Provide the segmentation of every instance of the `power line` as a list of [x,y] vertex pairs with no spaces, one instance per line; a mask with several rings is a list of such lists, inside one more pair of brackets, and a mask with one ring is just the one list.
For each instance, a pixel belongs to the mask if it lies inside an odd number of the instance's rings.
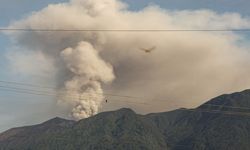
[[[56,96],[56,95],[44,93],[39,93],[39,91],[25,91],[24,89],[9,87],[0,86],[0,90],[10,91],[12,92],[23,93],[37,95],[52,96]],[[199,109],[195,109],[195,111],[201,111],[206,112],[208,111],[214,113],[223,113],[227,114],[232,113],[234,114],[237,113],[237,115],[240,114],[245,114],[249,115],[249,113],[242,112],[238,111],[239,112],[234,111],[230,111],[216,110],[212,110],[197,108]],[[223,108],[230,108],[245,109],[250,110],[250,108],[244,107],[225,106],[221,105],[205,104],[201,105],[204,106],[219,106]],[[123,100],[114,100],[117,101],[129,103],[139,104],[146,105],[153,105],[145,102],[128,101],[124,100]],[[82,99],[82,97],[69,97],[74,99],[79,98],[81,99],[83,100],[87,97],[85,97]],[[194,111],[191,109],[184,109],[188,111]],[[114,101],[113,102],[115,101],[111,99],[110,101]]]
[[[26,83],[15,82],[9,81],[4,81],[0,80],[0,83],[4,83],[21,85],[35,87],[53,89],[53,91],[43,91],[31,89],[29,89],[17,87],[4,86],[0,85],[0,87],[9,88],[7,89],[11,88],[15,90],[19,90],[33,92],[39,92],[44,93],[51,96],[57,96],[61,94],[63,94],[68,91],[66,90],[64,90],[56,91],[56,88],[53,88],[49,86],[42,86]],[[95,94],[100,95],[115,97],[127,98],[132,99],[137,99],[141,100],[143,99],[150,100],[158,102],[162,102],[166,103],[169,101],[156,99],[151,99],[143,97],[129,96],[125,95],[121,95],[106,93],[99,93],[95,92]],[[239,109],[243,109],[250,110],[250,107],[244,107],[226,106],[221,105],[207,104],[203,104],[203,106],[209,106],[218,107]],[[81,94],[66,94],[65,97],[70,98],[87,98],[91,98],[91,96],[87,97],[82,97]],[[126,101],[129,102],[133,102],[131,101]],[[145,101],[144,103],[141,104],[145,104]]]
[[[232,111],[226,111],[218,110],[214,110],[204,109],[199,108],[195,109],[179,109],[183,111],[197,112],[212,113],[219,114],[232,115],[241,116],[245,116],[250,117],[250,113],[248,112]],[[51,96],[49,95],[44,94],[40,93],[36,93],[23,91],[14,90],[10,89],[4,89],[0,88],[0,90],[10,91],[12,92],[23,93],[36,95],[40,95]],[[143,105],[149,105],[149,106],[153,104],[144,103],[136,102],[129,101],[119,100],[115,100],[117,103],[117,101],[129,103]],[[82,100],[84,100],[83,98]],[[111,101],[113,101],[112,99]]]
[[[0,83],[2,83],[21,85],[35,87],[50,89],[55,90],[53,91],[57,90],[56,87],[46,86],[41,86],[32,84],[19,82],[7,81],[0,80]],[[148,99],[144,97],[132,96],[125,95],[121,95],[110,93],[97,93],[97,92],[94,94],[103,95],[117,97],[127,98],[132,99],[140,99],[155,100],[155,99]],[[59,90],[64,91],[71,91],[73,90],[61,89]],[[163,100],[157,99],[157,101],[166,101],[164,100]],[[78,94],[77,96],[79,96]]]
[[[47,93],[41,92],[41,93],[38,91],[33,91],[35,90],[29,91],[24,89],[16,88],[8,87],[0,86],[0,90],[2,90],[11,92],[22,93],[34,95],[45,96],[58,96],[58,95]],[[149,105],[148,103],[144,102],[129,101],[125,100],[116,100],[110,99],[108,100],[113,102],[116,101],[130,103],[145,105]],[[87,98],[92,98],[91,96],[87,97],[75,97],[71,95],[65,95],[62,97],[70,98],[74,99],[87,100]]]
[[211,113],[220,114],[231,115],[242,116],[246,116],[250,117],[250,112],[246,112],[234,111],[228,111],[216,110],[212,110],[197,108],[199,109],[181,109],[184,111],[199,112]]
[[6,86],[0,85],[0,88],[4,88],[18,90],[26,91],[37,92],[41,93],[54,94],[48,91],[44,91],[31,89],[27,89],[16,87]]
[[[58,93],[54,87],[53,90],[54,91],[45,91],[30,89],[17,87],[2,85],[0,85],[0,88],[4,88],[18,90],[25,91],[30,93],[31,92],[39,93],[39,95],[43,94],[47,96],[57,96],[61,94],[64,94],[67,90],[59,91]],[[133,96],[121,95],[106,93],[96,93],[95,91],[95,94],[102,95],[110,96],[133,99],[137,99],[142,100],[142,99],[151,100],[159,102],[163,102],[165,103],[170,101],[155,99],[151,99],[143,97],[137,97]],[[250,107],[244,107],[230,106],[211,104],[203,104],[202,106],[218,107],[225,108],[229,108],[245,110],[250,110]],[[4,81],[0,80],[0,83],[5,83],[21,85],[29,86],[34,87],[40,87],[45,88],[43,87],[50,89],[49,86],[41,86],[27,83],[8,81]],[[91,96],[86,97],[81,96],[81,94],[67,94],[62,96],[69,98],[74,98],[72,99],[81,98],[91,98]],[[129,102],[133,102],[140,103],[142,102],[130,101],[126,101]],[[141,104],[145,104],[145,101],[144,103]],[[66,91],[64,92],[62,91]]]
[[20,93],[30,94],[35,95],[49,96],[53,96],[52,95],[48,95],[43,93],[36,93],[24,91],[21,91],[13,89],[3,88],[1,86],[0,90],[13,92]]
[[0,80],[0,83],[14,84],[18,85],[29,86],[41,88],[50,89],[56,89],[56,87],[48,86],[43,86],[35,84],[26,83],[16,82],[10,81],[6,81]]
[[241,109],[250,110],[250,107],[241,107],[237,106],[239,107],[235,106],[227,106],[223,105],[209,104],[203,104],[203,106],[212,106],[224,108],[230,108],[237,109]]
[[250,32],[250,29],[246,28],[238,29],[55,29],[37,28],[32,29],[24,28],[0,28],[0,31],[11,31],[18,32],[22,31],[27,32]]

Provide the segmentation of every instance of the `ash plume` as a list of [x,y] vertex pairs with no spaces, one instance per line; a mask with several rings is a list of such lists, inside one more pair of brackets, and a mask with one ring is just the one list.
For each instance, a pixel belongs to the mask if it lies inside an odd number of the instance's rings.
[[112,67],[100,58],[97,51],[93,47],[90,43],[86,42],[80,42],[76,48],[67,48],[62,51],[61,55],[66,66],[74,75],[71,80],[65,81],[65,88],[67,92],[65,96],[66,98],[68,93],[69,96],[74,94],[79,96],[79,98],[72,102],[74,106],[72,112],[72,116],[77,119],[85,118],[97,113],[99,109],[101,103],[104,97],[102,95],[103,91],[101,87],[101,83],[106,83],[112,81],[114,78]]
[[[249,46],[244,43],[245,39],[244,35],[233,32],[113,32],[87,31],[43,32],[36,31],[32,32],[10,32],[6,33],[13,41],[13,47],[20,47],[15,51],[9,52],[8,57],[14,69],[26,74],[32,72],[31,65],[28,70],[16,65],[23,61],[29,60],[40,61],[35,57],[39,54],[43,61],[47,58],[46,65],[41,66],[40,73],[47,68],[56,75],[56,80],[60,94],[58,98],[59,102],[66,103],[73,117],[77,119],[85,118],[97,113],[103,109],[113,109],[120,106],[110,104],[107,108],[101,108],[105,91],[110,90],[114,93],[120,93],[145,97],[145,99],[138,99],[134,101],[142,101],[153,105],[147,107],[136,105],[130,106],[141,112],[151,112],[182,107],[188,107],[195,106],[205,100],[219,94],[249,88],[250,84],[249,51]],[[117,0],[72,0],[68,3],[52,4],[47,7],[9,25],[9,28],[50,29],[66,29],[127,30],[142,29],[146,30],[157,29],[203,29],[248,28],[250,24],[250,19],[235,13],[229,13],[219,14],[210,10],[195,10],[175,11],[165,10],[155,6],[149,6],[139,11],[130,11],[127,5],[121,1]],[[155,50],[148,55],[139,48],[149,48],[155,45]],[[153,100],[159,98],[164,99],[166,103],[159,103]],[[25,52],[30,55],[17,55]],[[120,105],[127,106],[126,101]],[[239,46],[240,42],[245,46]],[[71,99],[72,95],[78,95]]]

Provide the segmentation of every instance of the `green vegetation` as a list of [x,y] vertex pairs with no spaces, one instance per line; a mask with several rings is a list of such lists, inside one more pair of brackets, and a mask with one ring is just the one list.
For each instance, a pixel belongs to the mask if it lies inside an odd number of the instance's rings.
[[[242,92],[220,96],[211,100],[197,108],[192,110],[184,109],[180,109],[170,112],[141,115],[135,114],[131,109],[122,109],[115,111],[101,113],[95,116],[76,122],[58,118],[53,119],[38,125],[11,129],[1,134],[0,135],[0,150],[250,150],[250,114],[250,109],[241,109],[244,108],[250,107],[250,91],[247,90]],[[221,110],[224,111],[230,111],[230,113],[213,113]],[[233,113],[237,111],[241,113]]]

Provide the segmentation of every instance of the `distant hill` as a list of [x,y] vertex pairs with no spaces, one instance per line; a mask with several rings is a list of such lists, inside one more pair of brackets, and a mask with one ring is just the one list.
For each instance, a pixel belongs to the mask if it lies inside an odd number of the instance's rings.
[[124,108],[116,111],[104,112],[92,117],[76,122],[59,118],[55,118],[38,125],[14,128],[0,134],[0,150],[250,150],[250,90],[230,94],[222,95],[211,100],[195,109],[178,109],[174,111],[144,115],[138,115],[130,109]]

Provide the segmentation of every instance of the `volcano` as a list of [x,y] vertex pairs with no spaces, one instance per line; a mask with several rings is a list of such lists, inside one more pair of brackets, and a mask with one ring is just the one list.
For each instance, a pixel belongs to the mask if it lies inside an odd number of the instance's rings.
[[37,125],[14,128],[6,131],[0,134],[0,150],[90,150],[177,150],[250,150],[250,89],[245,91],[229,94],[225,94],[212,99],[198,107],[193,109],[185,109],[183,108],[168,112],[150,114],[144,115],[136,114],[133,110],[126,108],[108,112],[103,112],[89,118],[78,121],[67,120],[60,118],[54,118],[43,123]]

